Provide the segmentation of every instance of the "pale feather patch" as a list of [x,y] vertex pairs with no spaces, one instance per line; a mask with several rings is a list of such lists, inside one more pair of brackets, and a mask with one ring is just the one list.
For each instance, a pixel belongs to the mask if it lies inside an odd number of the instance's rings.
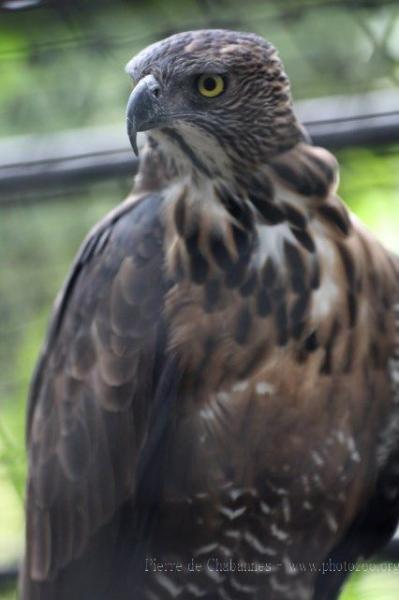
[[161,573],[157,573],[157,581],[160,586],[168,593],[170,598],[176,598],[182,593],[183,587],[178,585],[172,578],[165,575]]
[[326,239],[318,236],[315,240],[318,255],[321,259],[322,267],[322,272],[320,285],[318,289],[314,292],[311,311],[311,318],[316,325],[321,322],[333,313],[340,299],[340,289],[335,277],[335,273],[336,253],[333,244]]
[[324,490],[324,486],[322,481],[320,477],[316,472],[315,474],[313,474],[312,478],[315,483],[318,487],[319,489]]
[[287,497],[284,497],[282,501],[282,508],[284,519],[287,524],[290,522],[291,518],[291,506],[289,501]]
[[253,586],[246,584],[243,583],[233,576],[230,580],[231,587],[239,592],[246,594],[250,594],[253,595],[257,590],[257,588]]
[[246,379],[245,381],[241,381],[234,384],[231,389],[232,392],[242,392],[244,391],[248,388],[249,384],[249,383]]
[[314,451],[312,451],[311,454],[312,459],[314,463],[318,466],[323,466],[324,464],[324,460],[318,452]]
[[244,533],[244,538],[251,547],[252,550],[255,550],[261,554],[264,555],[274,556],[276,554],[272,551],[271,553],[269,548],[263,544],[262,543],[254,534],[248,531]]
[[234,520],[241,516],[247,511],[247,507],[245,506],[236,509],[232,509],[224,506],[220,506],[219,512],[230,520]]
[[266,381],[261,381],[263,382],[258,382],[255,387],[256,393],[258,395],[272,394],[275,390],[274,386]]
[[220,392],[218,392],[216,396],[218,401],[224,402],[228,402],[229,401],[231,396],[228,392],[222,391]]
[[[271,576],[273,577],[270,577],[270,585],[273,590],[277,592],[286,594],[290,591],[290,587],[289,584],[283,584],[279,582],[275,576]],[[286,597],[288,596],[283,596]]]
[[228,530],[224,530],[224,535],[234,540],[235,541],[239,541],[237,540],[241,539],[241,531],[238,529],[226,529]]
[[217,550],[218,549],[218,545],[215,541],[206,545],[200,547],[196,549],[195,554],[196,558],[202,555],[206,555],[211,553]]
[[361,458],[354,440],[353,436],[349,436],[346,441],[347,445],[347,447],[350,452],[351,459],[355,462],[360,462]]
[[280,541],[285,541],[289,538],[289,534],[285,531],[280,528],[275,524],[273,523],[270,528],[270,531],[273,537],[274,537]]
[[297,246],[298,244],[287,223],[282,223],[274,226],[260,225],[257,226],[258,239],[259,243],[256,260],[260,268],[264,264],[267,258],[271,258],[278,265],[285,265],[284,242],[288,241]]
[[325,516],[327,524],[330,530],[334,533],[338,531],[338,523],[334,515],[329,511],[325,511]]
[[230,160],[222,147],[218,142],[217,138],[199,127],[180,121],[176,128],[185,141],[193,150],[199,158],[211,172],[218,171],[226,177],[228,173],[230,173],[232,168]]
[[261,501],[260,504],[261,512],[264,514],[270,514],[271,512],[271,508],[263,501]]

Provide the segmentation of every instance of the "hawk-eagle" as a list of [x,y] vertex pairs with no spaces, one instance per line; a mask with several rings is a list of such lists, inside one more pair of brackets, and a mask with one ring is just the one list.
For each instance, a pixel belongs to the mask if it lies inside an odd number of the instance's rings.
[[398,263],[351,214],[336,194],[339,173],[336,161],[328,151],[313,146],[293,113],[288,80],[273,46],[257,35],[220,30],[203,30],[176,34],[143,50],[126,67],[135,84],[127,108],[128,135],[137,152],[136,133],[146,131],[133,193],[94,228],[84,242],[56,304],[48,336],[31,387],[28,418],[29,476],[27,490],[27,544],[21,583],[23,600],[329,600],[336,599],[353,562],[378,550],[393,535],[398,515],[399,432]]

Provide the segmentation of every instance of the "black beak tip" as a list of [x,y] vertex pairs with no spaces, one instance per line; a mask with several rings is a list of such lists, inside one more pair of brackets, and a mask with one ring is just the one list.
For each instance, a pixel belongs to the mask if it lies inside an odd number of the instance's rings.
[[139,153],[137,143],[137,138],[136,134],[132,134],[134,135],[130,135],[129,138],[133,151],[136,157],[140,156],[139,155]]

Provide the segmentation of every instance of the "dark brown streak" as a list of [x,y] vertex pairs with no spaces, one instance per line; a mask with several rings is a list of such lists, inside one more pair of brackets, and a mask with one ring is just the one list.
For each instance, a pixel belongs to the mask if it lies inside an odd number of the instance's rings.
[[283,299],[277,307],[275,311],[275,317],[277,329],[277,341],[278,345],[283,346],[288,342],[288,327],[287,310],[286,305]]
[[240,311],[237,318],[234,336],[235,339],[238,344],[243,345],[248,341],[250,333],[251,323],[251,314],[249,308],[245,305]]
[[272,166],[278,176],[290,186],[295,191],[302,195],[310,197],[325,197],[328,191],[328,184],[321,177],[317,177],[317,174],[313,173],[304,165],[302,166],[302,170],[298,172],[288,165],[286,164],[275,162]]
[[316,165],[316,167],[320,169],[325,177],[330,186],[334,182],[335,178],[335,172],[326,161],[321,159],[312,152],[307,154],[307,158]]
[[266,288],[262,286],[258,292],[257,297],[257,312],[260,317],[267,317],[271,313],[272,307],[271,299],[269,294]]
[[290,224],[296,228],[305,229],[307,224],[306,219],[302,212],[294,207],[290,205],[285,203],[283,205],[283,209],[286,215],[286,217]]
[[341,259],[344,270],[349,288],[354,290],[356,287],[356,270],[354,261],[352,256],[350,252],[347,247],[343,244],[338,242],[337,246]]
[[349,317],[349,324],[350,328],[353,328],[356,323],[357,317],[357,304],[358,306],[357,298],[356,294],[351,290],[349,290],[347,294],[347,298]]
[[169,128],[163,128],[162,132],[179,145],[181,149],[188,157],[191,161],[194,167],[195,167],[204,175],[209,178],[212,178],[213,174],[209,170],[199,158],[193,150],[187,143],[184,139],[175,129]]
[[266,287],[271,288],[276,284],[278,275],[277,270],[271,258],[268,258],[263,266],[262,271],[262,282]]
[[182,237],[184,237],[185,226],[186,216],[186,190],[183,190],[178,199],[175,206],[174,213],[174,217],[177,233]]
[[255,271],[252,271],[247,279],[240,288],[240,292],[243,297],[246,297],[250,295],[255,291],[257,283],[257,275]]
[[269,201],[258,195],[251,193],[249,199],[254,206],[267,224],[272,225],[276,225],[281,223],[285,221],[285,215],[283,211],[278,207]]
[[320,275],[320,265],[317,256],[315,255],[311,269],[311,280],[310,285],[312,290],[315,290],[319,288],[321,280]]
[[215,190],[223,205],[232,217],[243,226],[244,230],[253,230],[253,219],[251,211],[241,199],[232,193],[224,186],[220,186]]
[[335,319],[332,325],[329,337],[325,349],[325,357],[320,369],[320,373],[326,375],[331,374],[333,368],[332,361],[332,354],[334,345],[339,332],[340,327],[339,323],[337,319]]
[[199,248],[199,227],[198,223],[194,223],[190,234],[185,237],[185,242],[187,250],[189,254],[191,269],[191,275],[194,282],[200,284],[205,282],[208,271],[208,264],[206,259]]
[[239,287],[242,283],[246,275],[249,260],[249,256],[243,255],[226,273],[225,281],[227,286],[231,289]]
[[238,377],[240,379],[245,379],[259,367],[263,361],[266,354],[269,348],[266,342],[262,341],[255,347],[253,351],[250,355],[248,360],[239,372]]
[[349,220],[343,210],[339,210],[339,209],[331,205],[323,204],[317,209],[322,218],[323,218],[331,224],[333,224],[340,232],[346,236],[349,234],[350,228],[350,224]]
[[305,280],[306,274],[306,270],[300,253],[296,246],[285,240],[284,247],[285,256],[290,274],[291,285],[294,292],[301,294],[305,292],[306,286]]
[[304,345],[304,347],[307,352],[311,353],[317,350],[319,346],[316,333],[314,330],[306,339]]
[[250,251],[253,245],[253,241],[248,233],[248,230],[243,230],[242,228],[238,227],[234,224],[232,224],[231,229],[237,252],[239,256],[244,254],[247,255]]
[[304,327],[305,323],[304,319],[310,304],[310,293],[306,290],[303,294],[298,297],[292,307],[290,315],[291,326],[294,338],[298,339],[302,334]]
[[290,229],[292,233],[301,245],[310,253],[314,253],[316,248],[313,240],[311,236],[307,230],[303,229],[303,230],[295,228],[296,227],[291,227]]
[[346,374],[350,373],[352,367],[354,355],[355,353],[355,342],[353,334],[351,334],[349,339],[347,345],[345,352],[345,356],[343,366],[343,372]]
[[249,196],[254,195],[269,201],[273,203],[274,193],[274,188],[270,180],[262,173],[262,176],[256,177],[248,183],[246,181],[242,182],[242,187],[248,191]]
[[222,270],[226,271],[230,270],[233,266],[233,261],[225,244],[225,241],[222,232],[216,229],[212,229],[209,234],[209,247],[213,258],[218,267]]

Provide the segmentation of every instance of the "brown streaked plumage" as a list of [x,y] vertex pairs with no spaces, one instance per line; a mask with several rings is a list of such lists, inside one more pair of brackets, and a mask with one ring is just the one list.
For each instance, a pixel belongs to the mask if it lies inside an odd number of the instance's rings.
[[[27,551],[21,580],[22,600],[190,600],[198,597],[207,600],[335,600],[347,572],[319,573],[326,564],[356,560],[380,549],[393,533],[398,519],[399,415],[398,262],[367,232],[337,196],[338,165],[326,150],[312,146],[292,112],[288,81],[273,47],[254,34],[211,30],[177,34],[142,51],[127,67],[136,84],[128,103],[128,132],[135,150],[137,131],[146,131],[134,194],[100,223],[86,239],[58,300],[46,343],[32,384],[28,420],[29,477],[27,491]],[[218,96],[201,96],[198,85],[201,74],[212,94],[212,76],[222,78],[224,88]]]

